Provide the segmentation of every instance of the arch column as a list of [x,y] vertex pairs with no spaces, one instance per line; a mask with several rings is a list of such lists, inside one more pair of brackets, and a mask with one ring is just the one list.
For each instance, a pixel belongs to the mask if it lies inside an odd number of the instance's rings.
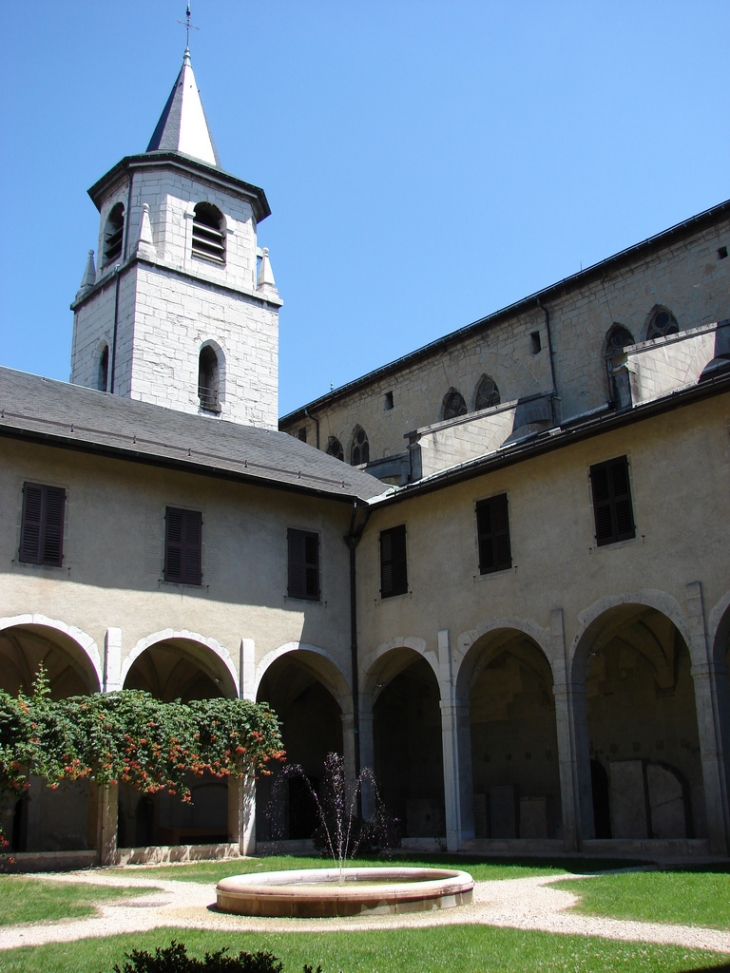
[[[360,695],[359,720],[359,735],[361,771],[368,769],[374,774],[375,755],[374,746],[373,711],[373,702],[371,693]],[[361,788],[361,801],[362,815],[365,820],[373,820],[376,812],[376,790],[370,778],[363,778]]]
[[585,672],[579,682],[572,673],[567,657],[562,609],[554,609],[550,617],[550,636],[553,652],[553,672],[554,680],[553,691],[555,706],[564,847],[567,852],[580,850],[582,840],[594,837],[594,827],[590,770],[590,751],[586,697]]
[[441,674],[441,698],[440,702],[447,848],[450,852],[460,850],[464,841],[474,839],[474,807],[469,700],[458,699],[453,678],[449,630],[438,631],[438,655]]
[[708,639],[701,581],[687,584],[687,610],[690,632],[692,665],[691,672],[693,679],[709,840],[712,853],[727,855],[730,845],[730,813],[728,789],[728,776],[723,724],[727,725],[727,665],[715,659]]
[[242,856],[246,856],[254,854],[256,850],[256,787],[254,775],[249,774],[242,776],[228,776],[228,820],[229,842],[237,846],[238,853]]

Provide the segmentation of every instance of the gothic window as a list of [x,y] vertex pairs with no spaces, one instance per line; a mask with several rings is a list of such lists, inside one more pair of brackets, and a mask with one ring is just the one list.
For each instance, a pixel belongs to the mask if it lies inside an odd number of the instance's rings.
[[344,462],[344,451],[341,443],[335,436],[330,436],[328,440],[327,448],[326,450],[327,454]]
[[63,545],[64,515],[66,494],[64,489],[25,482],[23,489],[23,501],[19,558],[21,562],[53,566],[62,566],[63,558]]
[[605,353],[607,357],[612,357],[620,353],[624,347],[634,344],[634,339],[630,332],[623,326],[619,323],[615,322],[606,334],[606,342]]
[[369,462],[369,444],[367,435],[363,429],[358,426],[354,431],[351,449],[351,463],[354,467]]
[[478,411],[500,404],[500,393],[493,379],[486,375],[482,375],[478,384],[475,395],[475,409]]
[[220,371],[218,357],[213,347],[206,344],[199,353],[198,394],[201,409],[211,412],[220,412]]
[[211,203],[201,202],[195,206],[192,233],[192,252],[194,256],[200,257],[220,263],[225,263],[225,244],[224,221],[221,211]]
[[124,231],[124,205],[119,201],[112,208],[106,222],[103,248],[104,264],[108,265],[121,257]]
[[670,311],[664,307],[659,306],[652,312],[647,329],[647,340],[651,340],[668,335],[675,334],[679,332],[679,326],[676,320]]
[[101,352],[98,363],[97,386],[98,390],[103,391],[107,391],[108,387],[108,377],[109,355],[108,347],[105,343]]
[[451,387],[442,400],[442,420],[452,419],[467,414],[467,409],[466,402],[459,391]]
[[178,583],[200,585],[202,580],[201,562],[202,548],[202,512],[168,507],[166,511],[165,570],[165,581]]

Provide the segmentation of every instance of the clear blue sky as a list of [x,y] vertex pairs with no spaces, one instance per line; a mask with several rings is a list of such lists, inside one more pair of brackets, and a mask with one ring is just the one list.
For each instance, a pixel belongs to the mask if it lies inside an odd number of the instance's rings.
[[[285,306],[281,314],[280,413],[288,411],[359,375],[730,197],[729,0],[533,2],[513,0],[193,0],[192,62],[224,168],[265,189],[274,214],[260,226],[259,243],[268,247]],[[87,250],[97,244],[97,213],[85,190],[123,156],[144,150],[178,71],[184,46],[184,0],[77,0],[12,3],[2,3],[2,119],[0,364],[67,380],[72,319],[68,306],[80,282]]]

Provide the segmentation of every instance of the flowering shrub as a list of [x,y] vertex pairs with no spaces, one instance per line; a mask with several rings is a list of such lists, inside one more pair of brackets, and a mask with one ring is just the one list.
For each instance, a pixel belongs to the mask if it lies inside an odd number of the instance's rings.
[[189,801],[190,794],[185,775],[209,772],[218,777],[269,774],[268,762],[284,758],[277,717],[267,704],[219,698],[183,703],[179,700],[166,704],[145,692],[128,690],[72,697],[58,701],[52,701],[44,671],[39,672],[31,697],[14,697],[0,689],[0,797],[24,790],[30,775],[41,775],[52,788],[65,780],[92,779],[98,786],[124,782],[148,794],[164,789]]

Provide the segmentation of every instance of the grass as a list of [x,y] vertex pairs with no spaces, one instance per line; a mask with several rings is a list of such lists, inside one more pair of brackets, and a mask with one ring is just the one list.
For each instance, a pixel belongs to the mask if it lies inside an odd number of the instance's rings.
[[[584,874],[631,866],[632,862],[609,860],[551,859],[530,858],[510,859],[435,854],[415,857],[405,856],[388,860],[381,858],[358,858],[352,863],[357,866],[376,865],[388,865],[412,867],[445,867],[467,870],[476,881],[513,879],[542,875],[557,875],[566,873]],[[132,873],[145,878],[156,877],[173,880],[215,883],[234,874],[292,869],[333,867],[331,859],[320,857],[288,856],[268,856],[268,857],[142,867]]]
[[133,948],[153,950],[155,946],[167,946],[174,939],[184,942],[190,954],[199,956],[227,945],[234,954],[241,950],[269,949],[283,962],[285,973],[301,973],[303,964],[322,965],[323,973],[509,973],[653,973],[679,973],[709,969],[728,970],[727,957],[703,951],[638,943],[622,943],[602,939],[473,926],[451,926],[413,930],[282,935],[213,933],[209,931],[162,929],[147,933],[15,949],[0,953],[0,973],[108,973]]
[[[15,876],[0,876],[0,926],[94,915],[98,901],[149,893],[152,889],[116,888],[86,884],[69,884]],[[0,973],[4,970],[0,953]]]
[[576,910],[586,914],[626,919],[730,929],[730,874],[726,871],[703,870],[655,871],[596,876],[588,880],[571,881],[567,880],[556,884],[556,888],[571,891],[581,896],[581,901]]

